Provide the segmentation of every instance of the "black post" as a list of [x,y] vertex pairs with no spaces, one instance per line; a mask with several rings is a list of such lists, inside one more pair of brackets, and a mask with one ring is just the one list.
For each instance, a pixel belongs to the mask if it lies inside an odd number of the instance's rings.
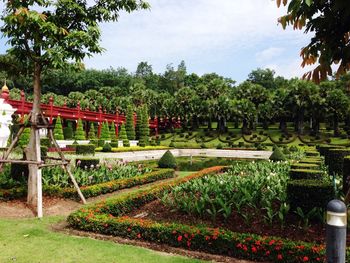
[[333,200],[328,203],[327,208],[327,216],[326,239],[326,251],[327,263],[345,263],[346,247],[346,239],[347,217],[347,210],[346,206],[342,201],[338,200]]

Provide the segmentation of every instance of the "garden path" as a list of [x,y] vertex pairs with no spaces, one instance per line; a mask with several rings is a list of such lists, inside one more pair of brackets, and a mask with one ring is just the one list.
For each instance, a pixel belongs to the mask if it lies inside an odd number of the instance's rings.
[[[267,159],[271,156],[272,152],[270,151],[239,150],[230,150],[208,149],[171,149],[172,154],[176,157],[194,156],[209,157],[237,158],[246,159]],[[156,159],[160,159],[167,150],[151,150],[147,151],[134,151],[126,152],[104,153],[96,153],[95,156],[99,158],[114,158],[121,159],[124,161],[139,161]]]

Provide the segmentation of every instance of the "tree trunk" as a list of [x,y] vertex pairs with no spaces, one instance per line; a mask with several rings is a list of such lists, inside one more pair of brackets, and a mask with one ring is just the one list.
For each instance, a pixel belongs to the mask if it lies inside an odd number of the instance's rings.
[[208,122],[208,130],[211,131],[212,129],[212,122],[211,117],[209,117]]
[[298,113],[298,117],[297,126],[298,134],[302,135],[303,134],[304,122],[304,112],[303,110]]
[[[33,76],[34,84],[34,90],[33,105],[31,119],[31,134],[30,138],[29,143],[26,149],[26,154],[27,160],[41,162],[40,145],[40,140],[39,129],[35,129],[38,122],[40,111],[41,84],[41,65],[35,62],[34,67],[34,78]],[[40,217],[41,210],[42,208],[41,203],[42,201],[40,196],[41,194],[41,171],[36,164],[29,164],[28,192],[27,199],[28,204],[33,208],[37,207],[38,216]],[[39,198],[37,197],[39,193]]]
[[287,124],[285,119],[284,118],[280,120],[280,126],[279,124],[280,130],[284,133],[288,132],[287,131]]
[[217,127],[217,129],[218,133],[223,134],[221,133],[225,133],[225,129],[226,131],[225,126],[226,128],[225,123],[225,119],[220,117],[219,117],[217,121],[218,122]]
[[338,115],[336,114],[334,114],[333,122],[334,136],[337,137],[340,135],[339,126]]

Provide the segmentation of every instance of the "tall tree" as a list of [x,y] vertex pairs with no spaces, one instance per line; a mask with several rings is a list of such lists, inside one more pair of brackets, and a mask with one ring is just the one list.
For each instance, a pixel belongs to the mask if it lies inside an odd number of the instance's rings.
[[[26,155],[28,160],[40,162],[40,142],[39,131],[35,128],[37,124],[40,113],[41,81],[42,73],[45,69],[65,66],[67,61],[74,61],[81,62],[86,56],[90,56],[95,53],[101,53],[103,50],[100,44],[100,31],[97,24],[101,22],[117,21],[121,9],[130,12],[142,8],[149,8],[148,4],[142,0],[125,1],[123,0],[97,0],[93,1],[77,0],[64,0],[54,1],[48,0],[18,1],[2,0],[6,5],[1,17],[4,23],[0,30],[8,40],[8,44],[12,47],[7,52],[19,61],[30,64],[32,69],[34,96],[31,122],[33,125],[31,131],[31,136]],[[28,196],[28,204],[35,206],[37,202],[37,179],[40,172],[37,165],[29,165]]]
[[[288,6],[287,14],[279,19],[279,21],[285,29],[287,25],[291,25],[296,29],[301,29],[305,28],[305,33],[314,33],[309,44],[301,50],[302,61],[302,66],[316,64],[318,64],[316,68],[303,76],[308,79],[312,78],[316,82],[327,79],[327,75],[332,75],[332,64],[338,64],[338,68],[336,73],[338,76],[343,74],[350,70],[350,2],[342,0],[283,0],[283,4]],[[278,7],[281,5],[282,0],[276,0]]]

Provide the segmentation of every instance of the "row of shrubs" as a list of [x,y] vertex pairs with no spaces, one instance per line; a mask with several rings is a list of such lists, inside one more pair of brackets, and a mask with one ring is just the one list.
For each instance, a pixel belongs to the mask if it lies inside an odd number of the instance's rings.
[[287,191],[288,201],[293,212],[298,209],[298,207],[302,209],[304,213],[307,213],[315,208],[324,210],[326,207],[328,202],[334,198],[334,188],[330,180],[325,177],[325,172],[321,168],[322,160],[319,156],[319,153],[314,151],[306,152],[306,157],[297,163],[292,165],[289,175],[291,175],[287,185]]
[[[122,179],[94,185],[81,187],[81,191],[86,198],[88,198],[108,193],[123,189],[154,182],[160,180],[174,177],[174,169],[159,169],[142,175],[130,178]],[[62,188],[54,186],[46,186],[42,188],[45,195],[53,196],[74,199],[79,199],[79,196],[74,188]],[[27,193],[27,187],[17,187],[19,188],[7,189],[0,189],[0,200],[10,200],[19,198],[24,197]]]
[[325,258],[325,249],[323,245],[319,245],[312,243],[301,242],[271,237],[263,237],[258,235],[235,233],[231,231],[218,228],[212,228],[204,226],[196,226],[173,223],[167,223],[157,222],[150,220],[131,218],[125,215],[133,210],[151,201],[156,199],[161,192],[175,185],[210,174],[219,173],[223,167],[213,167],[201,171],[186,178],[178,179],[171,183],[163,183],[150,189],[136,193],[132,193],[126,196],[110,199],[105,202],[101,202],[94,205],[87,206],[75,212],[68,217],[68,222],[70,226],[77,229],[96,232],[111,235],[116,235],[132,239],[137,239],[150,241],[193,250],[205,251],[210,253],[226,255],[249,260],[268,262],[324,262]]

